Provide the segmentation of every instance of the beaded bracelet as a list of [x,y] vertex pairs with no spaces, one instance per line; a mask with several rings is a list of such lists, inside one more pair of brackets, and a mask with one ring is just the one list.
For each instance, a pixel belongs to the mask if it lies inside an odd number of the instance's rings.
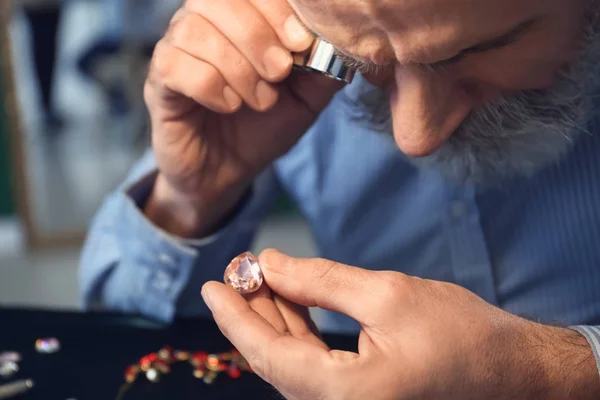
[[207,384],[212,384],[219,375],[226,372],[229,377],[233,379],[237,379],[241,376],[242,372],[252,372],[250,365],[235,348],[228,352],[213,354],[209,354],[202,351],[196,352],[192,352],[181,350],[173,350],[171,346],[166,346],[155,353],[151,353],[141,358],[138,363],[127,367],[125,371],[125,382],[120,389],[115,400],[122,400],[130,387],[137,381],[140,376],[145,376],[147,380],[153,383],[159,382],[162,375],[170,374],[172,365],[178,363],[189,363],[193,369],[194,378],[201,379]]

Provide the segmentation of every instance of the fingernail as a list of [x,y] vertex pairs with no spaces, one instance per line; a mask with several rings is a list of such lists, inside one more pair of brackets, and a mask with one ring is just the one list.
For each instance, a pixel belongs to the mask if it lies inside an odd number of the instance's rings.
[[209,309],[212,313],[212,309],[210,295],[208,294],[208,290],[204,289],[206,288],[204,286],[201,291],[202,298]]
[[265,69],[270,79],[271,78],[276,78],[283,74],[291,65],[293,61],[291,53],[277,46],[271,46],[266,52],[264,61],[265,65]]
[[223,96],[225,100],[231,109],[234,110],[238,108],[241,104],[242,100],[240,96],[230,87],[229,86],[225,86],[223,90]]
[[278,96],[278,92],[270,84],[262,80],[258,82],[256,87],[256,91],[255,95],[258,102],[261,110],[266,110],[272,106],[277,100]]
[[284,24],[284,29],[289,40],[295,43],[301,43],[310,39],[311,39],[311,36],[302,25],[298,19],[295,15],[291,15]]

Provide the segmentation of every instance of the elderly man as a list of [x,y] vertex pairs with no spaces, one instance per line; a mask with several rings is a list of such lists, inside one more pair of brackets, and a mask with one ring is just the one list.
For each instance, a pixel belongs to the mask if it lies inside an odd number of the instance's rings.
[[[257,372],[291,399],[569,399],[600,399],[600,381],[597,364],[600,343],[600,297],[600,146],[593,104],[599,89],[600,5],[592,0],[360,0],[188,0],[173,18],[171,28],[157,46],[144,94],[152,116],[153,150],[137,166],[126,183],[108,198],[93,224],[83,256],[81,278],[86,307],[97,304],[169,320],[175,315],[198,315],[210,308],[220,328],[249,360]],[[312,226],[322,259],[297,260],[271,250],[260,256],[268,286],[247,300],[218,282],[227,263],[248,247],[256,229],[280,187],[291,194]],[[307,50],[316,35],[332,43],[362,74],[348,87],[322,76],[293,71],[290,52]],[[307,305],[332,310],[322,329],[360,332],[359,354],[331,351],[320,339],[305,311]]]

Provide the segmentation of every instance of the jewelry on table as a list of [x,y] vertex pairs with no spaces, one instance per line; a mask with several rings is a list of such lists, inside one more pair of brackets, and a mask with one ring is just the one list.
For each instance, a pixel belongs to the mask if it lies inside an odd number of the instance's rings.
[[250,365],[236,349],[227,352],[215,354],[211,354],[202,351],[192,352],[181,350],[173,350],[171,346],[166,346],[155,353],[151,353],[141,358],[137,364],[131,365],[126,368],[124,377],[125,381],[118,392],[116,400],[122,400],[126,393],[141,376],[145,376],[147,380],[153,383],[159,382],[162,376],[171,373],[172,366],[177,363],[188,363],[193,369],[193,376],[198,379],[202,379],[204,383],[211,385],[219,375],[226,372],[229,377],[233,379],[238,379],[242,374],[242,372],[252,372]]
[[43,354],[50,354],[57,353],[60,349],[60,342],[55,338],[42,338],[35,341],[35,347],[37,352]]
[[22,380],[0,386],[0,399],[8,399],[28,391],[34,386],[34,382],[30,379]]
[[245,252],[232,260],[225,270],[224,275],[224,282],[238,292],[242,294],[249,294],[257,291],[261,286],[263,282],[263,274],[257,259],[251,252]]
[[0,353],[0,364],[4,363],[5,362],[13,362],[18,363],[22,360],[22,356],[18,353],[13,351],[7,351],[9,352],[4,352]]
[[19,353],[12,351],[0,353],[0,377],[9,378],[16,374],[20,370],[18,363],[22,360],[22,356]]

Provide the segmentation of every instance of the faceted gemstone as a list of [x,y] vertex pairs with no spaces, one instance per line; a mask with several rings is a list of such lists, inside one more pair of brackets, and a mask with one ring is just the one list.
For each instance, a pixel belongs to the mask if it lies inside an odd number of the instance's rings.
[[140,359],[139,364],[143,372],[144,371],[148,371],[152,363],[149,356],[145,356]]
[[155,366],[161,373],[166,374],[170,373],[171,372],[171,368],[170,367],[165,361],[161,360],[159,360],[154,364]]
[[209,355],[205,352],[195,352],[191,357],[191,361],[192,365],[197,366],[203,365],[206,361]]
[[22,357],[21,354],[16,352],[11,351],[9,352],[4,352],[0,353],[0,364],[4,363],[5,362],[13,362],[17,363],[21,361]]
[[60,342],[55,338],[44,338],[36,340],[35,345],[36,350],[40,353],[45,354],[50,354],[58,352],[60,349]]
[[210,354],[207,358],[207,365],[210,367],[217,367],[220,361],[218,356],[214,354]]
[[206,384],[210,384],[209,385],[213,383],[217,376],[217,372],[211,371],[210,371],[204,376],[203,380]]
[[160,380],[160,376],[159,371],[153,368],[151,368],[146,372],[146,376],[149,381],[153,383],[155,383],[159,381]]
[[229,376],[234,379],[238,379],[241,375],[241,371],[240,369],[237,365],[233,364],[232,363],[229,367],[228,372]]
[[219,363],[216,367],[217,370],[221,372],[224,371],[226,371],[228,368],[228,364],[225,362],[219,362]]
[[171,353],[168,351],[164,349],[160,349],[158,353],[158,357],[162,360],[169,361],[171,357]]
[[134,382],[140,370],[138,366],[136,365],[131,365],[126,369],[125,376],[125,380],[129,383],[130,383]]
[[173,352],[173,350],[171,346],[164,346],[160,351],[159,349],[158,356],[159,358],[168,362],[170,362],[174,361]]
[[190,356],[189,352],[186,351],[176,350],[173,354],[176,360],[182,361],[186,361],[188,360]]
[[206,373],[205,369],[203,368],[196,368],[193,373],[195,377],[199,379],[203,379]]
[[257,291],[263,283],[263,274],[256,258],[252,253],[246,252],[233,259],[226,269],[224,275],[224,282],[235,290],[242,294],[248,294]]
[[10,377],[19,371],[19,367],[18,364],[12,361],[7,361],[0,364],[0,376],[4,378],[8,378]]

